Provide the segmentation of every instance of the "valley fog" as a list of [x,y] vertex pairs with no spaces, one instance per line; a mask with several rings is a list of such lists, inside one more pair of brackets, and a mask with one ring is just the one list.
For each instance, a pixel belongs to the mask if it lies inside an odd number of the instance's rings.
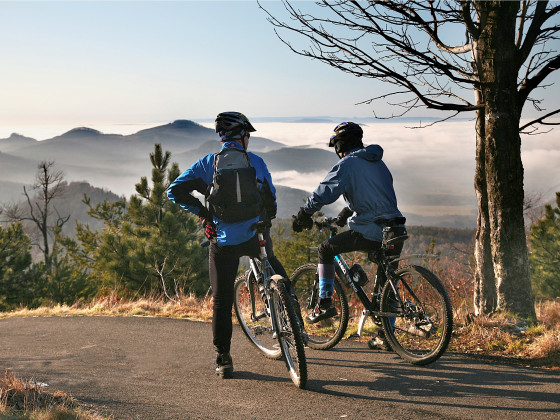
[[[476,202],[473,184],[475,165],[474,121],[443,122],[424,128],[412,128],[414,123],[398,122],[361,122],[364,132],[364,144],[378,144],[384,148],[384,160],[393,174],[395,188],[401,212],[425,217],[450,216],[460,217],[474,226],[476,218]],[[556,131],[536,136],[522,136],[522,155],[525,172],[525,188],[527,195],[541,194],[546,201],[550,200],[560,188],[560,172],[557,165],[560,160],[560,144]],[[260,155],[257,144],[259,136],[280,143],[273,147],[312,148],[335,154],[328,146],[329,138],[335,126],[342,121],[306,123],[302,122],[261,122],[257,120],[253,123],[257,131],[251,139],[249,149]],[[149,176],[151,168],[147,154],[145,162],[128,167],[125,162],[119,164],[122,169],[122,176],[115,177],[111,170],[105,176],[101,170],[76,180],[70,176],[69,181],[86,181],[97,187],[105,188],[119,195],[130,196],[141,176]],[[297,157],[297,150],[291,149],[281,169],[269,164],[275,185],[299,189],[310,193],[324,177],[336,158],[316,170],[311,168],[304,175],[291,167],[289,159]],[[52,138],[80,125],[57,126],[51,125],[19,126],[16,131],[5,124],[0,126],[0,138],[7,137],[13,132],[37,139]],[[91,124],[86,126],[106,134],[130,135],[144,129],[159,126],[161,122],[145,124]],[[192,153],[174,153],[171,160],[177,162],[181,170],[185,170],[197,159],[210,150]],[[215,150],[219,150],[220,144],[217,136],[209,130],[207,141],[215,139]],[[200,122],[202,126],[213,130],[214,124],[210,122]],[[76,163],[83,158],[77,145]],[[29,172],[29,178],[20,182],[31,182],[34,174]],[[343,205],[341,200],[335,207]],[[1,177],[4,168],[0,168]]]

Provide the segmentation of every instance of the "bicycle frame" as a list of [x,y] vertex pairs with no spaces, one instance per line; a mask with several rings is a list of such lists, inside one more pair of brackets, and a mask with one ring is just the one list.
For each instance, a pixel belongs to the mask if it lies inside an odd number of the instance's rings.
[[[271,301],[270,284],[270,280],[275,273],[267,258],[267,255],[265,246],[266,242],[262,232],[258,232],[258,237],[260,249],[260,253],[258,257],[250,257],[250,266],[258,285],[263,285],[259,287],[267,313],[256,314],[255,302],[256,302],[253,288],[249,288],[250,296],[251,294],[252,310],[251,318],[254,322],[268,315],[271,319],[273,332],[277,332],[277,327],[276,322],[271,313],[269,302]],[[261,264],[262,270],[259,269],[257,265],[257,261]],[[250,279],[248,275],[246,279]]]
[[[399,261],[412,258],[438,258],[438,255],[426,254],[413,254],[401,256],[397,258],[389,259],[384,255],[384,250],[380,250],[380,254],[378,260],[374,261],[378,266],[371,301],[362,286],[355,283],[350,274],[350,268],[344,259],[340,254],[335,255],[335,271],[339,278],[356,293],[364,308],[360,319],[356,336],[361,336],[365,322],[369,316],[376,317],[395,317],[402,316],[402,313],[385,312],[381,312],[378,307],[381,290],[388,280],[401,306],[403,305],[400,295],[397,291],[393,282],[393,270],[391,270],[390,265]],[[329,228],[331,237],[339,231],[327,222],[327,224],[317,224],[322,228]],[[310,250],[317,250],[319,247],[309,247]],[[312,295],[312,301],[316,302],[316,297]],[[410,292],[412,291],[405,285]]]

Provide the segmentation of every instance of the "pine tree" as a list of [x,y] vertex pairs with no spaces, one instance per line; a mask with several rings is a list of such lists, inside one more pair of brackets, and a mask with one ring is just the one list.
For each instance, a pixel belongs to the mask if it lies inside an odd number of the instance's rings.
[[89,215],[105,222],[105,227],[102,232],[92,232],[87,225],[77,225],[77,241],[67,240],[66,245],[71,251],[72,257],[103,290],[115,290],[122,294],[131,296],[153,292],[166,294],[170,298],[176,299],[181,291],[202,294],[208,290],[208,281],[207,250],[200,247],[201,238],[197,218],[184,211],[167,200],[165,192],[168,186],[180,173],[178,165],[174,162],[169,168],[170,152],[163,153],[161,146],[156,143],[154,152],[149,155],[153,166],[150,184],[146,177],[142,177],[136,188],[137,194],[131,197],[127,205],[125,200],[116,203],[102,202],[93,207],[86,198],[86,204],[90,205]]
[[26,304],[33,299],[34,284],[26,274],[30,267],[32,260],[30,252],[31,246],[31,241],[28,235],[24,233],[22,224],[19,222],[11,224],[5,229],[0,224],[0,310],[5,310],[10,309],[20,304]]
[[546,205],[545,217],[533,224],[530,233],[530,244],[532,250],[530,256],[531,274],[533,289],[538,296],[551,298],[560,297],[560,278],[558,274],[560,271],[560,192],[556,192],[556,205],[555,209],[551,204]]
[[[317,250],[310,249],[310,247],[316,247],[328,237],[328,232],[321,232],[314,228],[297,233],[293,232],[291,228],[277,224],[275,229],[271,233],[273,238],[274,248],[274,252],[276,256],[282,263],[288,275],[291,275],[295,269],[304,264],[311,262],[317,262]],[[315,217],[320,218],[324,215],[320,211]],[[289,229],[289,238],[285,233],[286,229]]]

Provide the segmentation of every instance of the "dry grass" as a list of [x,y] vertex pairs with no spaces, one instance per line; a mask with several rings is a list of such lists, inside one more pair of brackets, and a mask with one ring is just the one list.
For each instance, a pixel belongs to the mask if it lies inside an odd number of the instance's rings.
[[19,317],[60,316],[96,316],[100,315],[111,316],[147,316],[177,318],[202,321],[209,321],[212,316],[212,303],[211,298],[200,299],[193,295],[182,295],[177,302],[170,301],[161,297],[151,296],[143,297],[133,300],[122,299],[115,294],[110,294],[95,299],[90,302],[78,302],[71,306],[65,305],[46,306],[34,309],[21,308],[10,312],[0,313],[0,318]]
[[498,356],[527,365],[557,369],[560,369],[560,300],[551,300],[536,303],[537,323],[531,326],[525,321],[506,313],[475,317],[466,322],[456,325],[450,350],[483,356]]
[[64,392],[58,391],[51,392],[46,390],[45,386],[36,383],[31,380],[22,380],[18,378],[12,373],[6,370],[0,378],[0,419],[58,420],[102,420],[104,417],[80,407],[75,400]]

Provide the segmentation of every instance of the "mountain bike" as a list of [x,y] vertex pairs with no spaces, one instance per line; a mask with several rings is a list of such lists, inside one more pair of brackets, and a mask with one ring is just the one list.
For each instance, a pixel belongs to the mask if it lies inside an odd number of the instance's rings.
[[[401,226],[383,226],[383,237],[380,249],[368,253],[369,260],[377,264],[377,274],[374,282],[371,301],[363,287],[368,281],[367,275],[357,263],[350,268],[341,255],[335,255],[335,275],[333,303],[338,312],[337,316],[312,324],[305,324],[309,347],[323,350],[331,348],[341,340],[347,329],[349,314],[348,300],[342,284],[346,285],[354,291],[363,307],[358,333],[360,335],[364,324],[369,317],[379,327],[383,329],[386,339],[394,351],[405,360],[416,365],[424,365],[434,362],[444,353],[450,341],[452,330],[452,309],[449,297],[443,285],[436,275],[426,268],[418,265],[408,265],[398,268],[398,262],[412,257],[427,258],[434,256],[423,254],[400,256],[403,242],[408,238],[405,227]],[[295,288],[304,318],[315,307],[319,294],[319,281],[316,264],[309,263],[301,266],[295,270],[291,277],[291,281]],[[333,237],[339,229],[333,225],[336,219],[326,218],[322,221],[314,221],[314,225],[320,230],[327,229]]]
[[305,388],[307,380],[307,369],[302,328],[294,305],[282,277],[275,274],[267,258],[263,234],[270,222],[257,222],[255,227],[258,235],[260,246],[260,255],[250,259],[250,269],[243,275],[237,278],[234,285],[234,305],[236,317],[246,337],[267,357],[271,359],[284,359],[291,378],[295,385],[301,388]]

